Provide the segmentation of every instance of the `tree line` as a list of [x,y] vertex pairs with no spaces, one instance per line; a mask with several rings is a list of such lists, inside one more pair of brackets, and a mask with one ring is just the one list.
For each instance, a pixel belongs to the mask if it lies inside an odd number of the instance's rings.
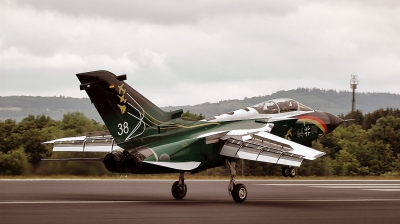
[[[313,148],[325,152],[327,155],[313,161],[304,161],[298,172],[300,176],[329,176],[333,175],[342,176],[365,176],[400,175],[400,109],[386,108],[364,114],[358,110],[339,117],[347,121],[331,133],[320,138],[312,144]],[[90,162],[41,162],[41,158],[90,157],[103,157],[104,153],[82,153],[56,152],[52,153],[51,146],[41,143],[54,139],[65,137],[84,135],[88,132],[106,130],[105,125],[88,118],[81,112],[71,112],[64,115],[62,120],[58,121],[44,115],[39,116],[29,115],[19,122],[12,119],[0,120],[0,175],[52,175],[59,174],[100,176],[112,174],[107,171],[102,163]],[[273,164],[250,161],[242,161],[237,174],[248,176],[281,176],[281,166]],[[228,175],[227,168],[220,167],[201,172],[201,175],[217,176],[222,175]],[[187,110],[182,116],[191,119],[204,119],[203,115],[194,114]]]
[[[12,119],[8,119],[4,121],[0,121],[0,175],[4,175],[55,174],[95,175],[99,173],[94,172],[97,168],[104,171],[101,175],[106,173],[102,164],[80,164],[75,162],[50,162],[47,163],[41,162],[41,159],[52,156],[52,147],[41,143],[43,142],[58,138],[83,135],[88,132],[99,131],[106,129],[104,125],[86,117],[82,112],[71,112],[64,115],[62,120],[58,121],[54,120],[48,116],[43,115],[39,116],[29,115],[19,122]],[[94,165],[96,169],[90,167]],[[70,153],[73,156],[77,156]]]

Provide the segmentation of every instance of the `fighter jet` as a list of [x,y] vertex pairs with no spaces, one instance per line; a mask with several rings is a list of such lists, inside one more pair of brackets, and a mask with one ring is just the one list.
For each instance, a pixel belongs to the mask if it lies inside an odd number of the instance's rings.
[[282,165],[282,176],[294,177],[297,172],[295,168],[300,166],[304,160],[313,160],[323,156],[324,152],[310,148],[312,141],[331,132],[344,121],[330,113],[314,110],[292,99],[274,99],[251,106],[197,121],[189,120],[181,117],[183,110],[165,112],[139,93],[125,82],[126,75],[117,76],[108,71],[101,70],[91,72],[76,74],[81,83],[80,89],[85,90],[109,130],[101,133],[89,133],[85,136],[65,138],[44,142],[48,144],[54,144],[53,151],[86,152],[108,152],[104,158],[91,158],[103,162],[109,172],[141,174],[179,173],[179,180],[174,182],[171,189],[173,197],[177,199],[183,199],[188,191],[184,176],[186,172],[195,173],[212,168],[227,165],[231,176],[227,190],[235,202],[244,202],[248,196],[246,186],[235,181],[239,159],[249,160]]

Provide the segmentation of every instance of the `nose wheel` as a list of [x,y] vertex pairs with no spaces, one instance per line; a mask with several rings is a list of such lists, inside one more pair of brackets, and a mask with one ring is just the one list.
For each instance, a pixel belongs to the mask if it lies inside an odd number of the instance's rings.
[[244,184],[236,183],[235,179],[236,175],[237,165],[238,165],[236,159],[227,159],[226,162],[227,165],[230,173],[231,174],[231,178],[230,182],[228,186],[228,192],[232,197],[235,202],[243,202],[246,200],[247,196],[247,190]]
[[282,176],[285,177],[290,177],[292,178],[296,176],[297,172],[295,168],[293,167],[283,167],[282,170]]
[[244,202],[247,197],[247,190],[244,184],[235,184],[231,193],[232,197],[235,202]]

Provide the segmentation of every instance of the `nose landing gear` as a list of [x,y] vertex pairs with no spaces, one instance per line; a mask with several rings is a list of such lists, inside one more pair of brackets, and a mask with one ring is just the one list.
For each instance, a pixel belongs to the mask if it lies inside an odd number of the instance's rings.
[[235,178],[236,176],[237,164],[238,166],[237,161],[236,159],[226,159],[226,163],[228,167],[231,177],[230,182],[228,186],[228,192],[232,197],[235,202],[243,202],[246,200],[247,196],[247,190],[244,184],[236,183]]

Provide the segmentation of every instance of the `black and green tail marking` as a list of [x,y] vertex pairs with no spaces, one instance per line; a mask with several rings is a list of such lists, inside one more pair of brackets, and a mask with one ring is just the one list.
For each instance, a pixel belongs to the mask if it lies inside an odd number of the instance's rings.
[[166,122],[181,116],[182,110],[169,112],[165,112],[124,82],[126,75],[117,76],[107,71],[102,70],[91,72],[76,74],[81,83],[81,90],[85,90],[97,110],[117,143],[125,142],[146,135],[145,130],[149,127],[156,130],[161,125]]

